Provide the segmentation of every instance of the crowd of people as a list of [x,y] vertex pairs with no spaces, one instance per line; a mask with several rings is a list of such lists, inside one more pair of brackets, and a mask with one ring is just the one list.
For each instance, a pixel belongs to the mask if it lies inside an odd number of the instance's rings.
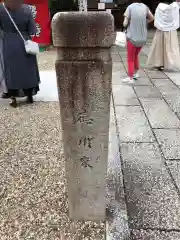
[[161,1],[158,5],[155,12],[154,16],[148,7],[139,0],[135,0],[132,4],[128,6],[124,14],[124,19],[123,26],[128,29],[126,33],[127,39],[127,48],[128,70],[128,77],[122,81],[128,83],[132,83],[138,78],[139,62],[138,56],[143,46],[146,44],[148,32],[148,23],[155,21],[154,22],[154,26],[156,27],[156,31],[150,50],[147,62],[147,67],[152,67],[157,69],[161,71],[165,69],[180,69],[180,58],[178,38],[177,34],[177,30],[180,25],[179,13],[180,9],[178,1]]

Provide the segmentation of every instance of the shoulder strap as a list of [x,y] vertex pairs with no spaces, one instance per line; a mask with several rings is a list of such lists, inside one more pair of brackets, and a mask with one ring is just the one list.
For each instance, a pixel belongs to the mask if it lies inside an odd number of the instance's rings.
[[25,40],[22,34],[18,28],[16,24],[11,16],[9,12],[5,6],[5,5],[3,2],[3,6],[12,23],[17,31],[24,42],[25,42]]

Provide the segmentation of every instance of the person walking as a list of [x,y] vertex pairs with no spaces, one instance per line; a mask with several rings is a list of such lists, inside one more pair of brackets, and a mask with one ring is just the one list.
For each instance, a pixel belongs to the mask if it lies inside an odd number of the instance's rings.
[[123,80],[123,82],[132,83],[138,78],[139,62],[138,56],[142,48],[146,43],[147,39],[147,26],[148,22],[152,22],[154,19],[153,15],[148,7],[139,0],[135,0],[132,4],[128,6],[124,14],[124,20],[123,25],[126,29],[127,26],[127,50],[128,72],[128,77]]
[[8,96],[11,100],[10,102],[10,106],[17,107],[16,97],[27,97],[27,103],[33,103],[33,96],[39,91],[39,87],[40,79],[38,67],[37,60],[35,55],[27,54],[25,50],[24,42],[19,34],[16,29],[6,11],[6,8],[19,29],[23,36],[25,40],[31,39],[32,36],[36,34],[36,28],[34,20],[29,6],[24,4],[23,4],[22,0],[6,0],[0,4],[0,28],[3,33],[2,40],[3,38],[3,46],[2,44],[3,52],[4,74],[5,83],[7,90],[7,94],[4,93],[4,97]]
[[178,68],[180,67],[180,58],[178,38],[177,34],[177,30],[179,27],[179,5],[177,2],[173,2],[169,3],[166,1],[161,1],[157,7],[155,12],[155,16],[154,25],[157,29],[154,37],[148,58],[147,62],[147,66],[151,66],[158,69],[162,71],[165,67],[165,69]]

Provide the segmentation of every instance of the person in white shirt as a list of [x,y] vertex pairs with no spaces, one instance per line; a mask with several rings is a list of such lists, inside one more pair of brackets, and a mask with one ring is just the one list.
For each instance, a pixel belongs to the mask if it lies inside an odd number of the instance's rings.
[[179,3],[174,1],[170,3],[168,3],[165,1],[161,1],[157,7],[155,12],[154,21],[154,25],[157,29],[154,37],[148,58],[147,63],[148,66],[151,66],[158,69],[159,70],[167,69],[180,68],[180,58],[178,38],[177,33],[177,29],[178,29],[180,25],[179,20]]
[[128,73],[128,77],[124,79],[123,80],[124,83],[133,83],[138,77],[139,64],[139,60],[138,57],[142,48],[146,43],[147,39],[147,27],[148,27],[147,23],[153,21],[153,16],[151,12],[147,6],[139,0],[133,0],[132,4],[128,6],[124,14],[124,19],[123,26],[128,29],[126,34],[127,40],[127,51]]

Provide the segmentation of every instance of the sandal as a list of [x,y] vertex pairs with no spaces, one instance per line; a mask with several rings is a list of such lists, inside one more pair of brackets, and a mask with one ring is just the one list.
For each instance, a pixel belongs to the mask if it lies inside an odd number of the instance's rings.
[[15,97],[11,97],[11,102],[10,100],[9,104],[11,107],[16,108],[17,106],[17,102]]

